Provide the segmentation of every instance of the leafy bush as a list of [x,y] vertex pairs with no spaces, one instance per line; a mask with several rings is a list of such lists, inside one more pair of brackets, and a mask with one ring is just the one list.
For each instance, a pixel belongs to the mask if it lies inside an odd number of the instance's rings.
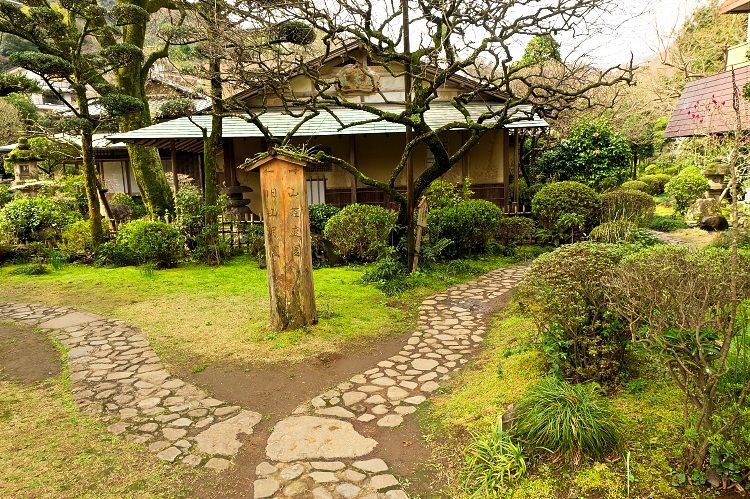
[[12,201],[14,198],[14,193],[10,190],[8,186],[4,184],[0,184],[0,208]]
[[659,195],[664,193],[664,189],[667,183],[671,180],[672,176],[665,174],[654,174],[650,175],[644,175],[637,179],[646,184],[648,190],[644,191],[652,195]]
[[460,475],[463,488],[474,496],[487,497],[495,496],[504,490],[506,483],[519,478],[526,472],[527,466],[522,445],[513,441],[510,435],[502,430],[502,426],[498,425],[493,431],[485,435],[474,435],[473,442],[466,448],[464,459],[464,466]]
[[553,252],[541,256],[531,265],[528,275],[519,287],[519,296],[525,309],[531,312],[539,332],[543,349],[553,370],[575,381],[593,381],[608,383],[616,380],[621,372],[628,334],[625,325],[608,308],[609,298],[603,285],[624,254],[631,250],[624,247],[583,242],[559,248]]
[[741,248],[750,249],[750,228],[745,228],[741,229],[731,229],[722,233],[717,236],[712,245],[717,247],[729,249],[732,245],[733,239],[737,237],[737,245]]
[[627,139],[618,133],[604,120],[586,120],[578,121],[571,129],[568,135],[558,146],[541,156],[542,169],[548,178],[577,181],[601,190],[608,185],[617,185],[626,180],[630,172],[632,163],[632,152]]
[[536,230],[536,224],[532,219],[518,216],[504,216],[499,220],[495,239],[498,243],[504,246],[510,246],[524,244],[533,244],[535,240]]
[[644,246],[652,246],[661,242],[648,231],[640,228],[635,224],[631,222],[623,220],[614,220],[616,221],[606,222],[594,228],[589,236],[589,240],[594,242],[615,244],[616,243],[629,243],[638,244]]
[[708,181],[698,170],[696,173],[697,167],[689,167],[680,172],[680,174],[669,181],[665,187],[665,193],[669,195],[675,199],[675,211],[683,216],[689,207],[694,203],[696,199],[703,197],[704,193],[709,187]]
[[542,451],[547,451],[571,464],[578,464],[584,457],[598,458],[619,450],[622,446],[623,436],[621,419],[605,398],[601,396],[597,385],[593,383],[579,384],[572,384],[550,376],[529,389],[518,403],[513,426],[513,434],[527,445]]
[[341,208],[328,204],[315,204],[308,206],[310,223],[310,229],[313,234],[323,234],[328,220],[339,212]]
[[471,178],[465,178],[461,184],[456,184],[439,179],[432,182],[424,194],[427,199],[428,205],[430,209],[439,209],[454,205],[462,201],[470,199],[474,193],[470,190]]
[[649,188],[648,184],[640,180],[631,180],[625,182],[621,184],[620,189],[627,190],[632,190],[639,191],[647,193],[649,192]]
[[683,220],[679,220],[668,216],[654,215],[649,226],[650,229],[662,232],[669,232],[688,228],[687,224]]
[[6,223],[13,233],[21,242],[44,241],[58,240],[64,226],[80,218],[78,213],[67,210],[57,202],[45,197],[19,197],[5,205],[0,211],[0,221]]
[[65,227],[62,232],[62,241],[60,245],[60,249],[69,259],[85,261],[87,262],[92,261],[95,255],[95,245],[90,222],[87,220],[81,220]]
[[431,241],[446,239],[454,242],[442,252],[448,258],[456,258],[485,252],[497,231],[500,221],[503,216],[502,210],[494,204],[485,200],[463,200],[451,206],[430,210],[428,217],[428,233]]
[[601,214],[601,221],[606,222],[620,220],[632,222],[640,226],[648,226],[653,215],[656,205],[652,197],[644,192],[636,190],[629,190],[623,189],[603,194],[601,198],[602,207]]
[[564,216],[573,214],[582,218],[581,228],[573,231],[573,239],[579,239],[582,235],[593,227],[598,219],[601,204],[598,194],[592,189],[580,183],[571,181],[546,184],[534,197],[532,201],[532,212],[543,229],[560,239],[567,239],[568,228],[563,228],[560,224],[561,220],[565,222]]
[[[748,410],[747,400],[739,393],[750,391],[750,379],[741,382],[741,390],[718,390],[731,374],[728,362],[732,344],[738,341],[747,342],[749,332],[750,296],[750,253],[741,251],[734,267],[732,251],[712,247],[693,251],[683,247],[661,245],[626,257],[604,285],[611,299],[610,307],[632,325],[639,341],[663,364],[685,397],[684,422],[689,439],[682,464],[688,469],[705,470],[712,443],[717,438],[727,438]],[[736,316],[732,303],[738,303]],[[729,284],[734,277],[734,286]]]
[[22,265],[12,270],[9,274],[18,275],[25,275],[32,276],[49,274],[50,270],[49,266],[41,262],[31,263]]
[[396,214],[384,208],[377,206],[358,204],[351,204],[342,209],[327,222],[324,231],[324,236],[334,245],[335,251],[348,261],[375,261],[382,253],[387,244],[387,238],[395,223]]
[[0,222],[0,264],[13,258],[14,254],[19,242],[14,233],[7,224]]
[[181,255],[184,241],[178,230],[171,225],[158,221],[136,220],[123,225],[120,229],[115,240],[114,257],[116,263],[135,264],[139,265],[150,263],[162,268],[174,266]]
[[174,196],[175,214],[175,227],[186,240],[187,245],[190,249],[194,249],[197,245],[197,240],[205,224],[204,203],[202,194],[198,188],[190,184],[186,184],[181,187]]

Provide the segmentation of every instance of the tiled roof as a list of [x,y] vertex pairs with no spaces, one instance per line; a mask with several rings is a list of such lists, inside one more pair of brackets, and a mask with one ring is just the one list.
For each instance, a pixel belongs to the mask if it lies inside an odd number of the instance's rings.
[[[733,92],[732,71],[726,71],[721,73],[689,82],[684,89],[665,131],[665,137],[670,138],[703,135],[710,133],[723,133],[736,129],[736,118],[733,106]],[[745,84],[750,82],[750,66],[734,69],[735,81],[741,95]],[[742,125],[746,129],[750,128],[750,101],[740,98],[740,109]]]
[[[381,121],[372,121],[377,117],[365,111],[343,108],[331,109],[335,117],[325,111],[304,123],[295,133],[296,137],[398,133],[404,133],[404,125]],[[179,118],[129,132],[111,135],[108,139],[126,142],[140,142],[167,139],[202,139],[202,126],[210,133],[211,123],[211,116],[199,115],[188,118]],[[260,120],[274,136],[283,137],[302,120],[281,110],[267,112],[261,115]],[[435,128],[454,122],[465,122],[464,116],[448,102],[438,102],[433,104],[425,116],[428,125]],[[264,137],[255,125],[239,117],[224,117],[223,122],[223,138]],[[523,128],[548,127],[547,123],[537,115],[531,116],[531,106],[518,106],[511,112],[512,122],[507,124],[505,128]],[[473,103],[466,106],[472,116],[476,118],[496,105]],[[399,108],[391,105],[377,106],[384,110],[398,111]],[[354,126],[342,127],[341,123],[348,124],[358,123]]]

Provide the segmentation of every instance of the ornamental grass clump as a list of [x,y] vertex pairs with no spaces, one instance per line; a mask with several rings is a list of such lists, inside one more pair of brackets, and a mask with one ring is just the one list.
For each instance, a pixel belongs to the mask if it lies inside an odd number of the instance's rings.
[[622,447],[623,435],[621,419],[605,398],[600,394],[598,385],[592,383],[582,384],[572,384],[550,376],[529,389],[517,406],[513,427],[513,435],[528,446],[539,451],[552,453],[554,457],[572,465],[578,464],[585,458],[599,458],[618,451]]
[[484,435],[475,435],[465,452],[464,465],[459,475],[464,489],[476,497],[484,497],[493,496],[503,491],[508,483],[519,478],[526,472],[527,466],[523,446],[511,438],[510,434],[503,430],[502,425],[498,425],[493,431]]

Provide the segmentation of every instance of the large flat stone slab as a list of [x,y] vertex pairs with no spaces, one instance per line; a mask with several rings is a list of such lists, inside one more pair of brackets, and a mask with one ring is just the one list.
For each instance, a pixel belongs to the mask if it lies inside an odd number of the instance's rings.
[[267,443],[266,452],[269,459],[280,462],[288,462],[304,460],[355,458],[368,454],[377,446],[377,442],[358,433],[350,423],[333,419],[308,416],[301,416],[287,418],[276,425]]
[[218,454],[230,456],[234,456],[242,445],[238,438],[239,434],[252,434],[253,428],[262,418],[261,414],[247,410],[243,410],[234,417],[213,425],[195,437],[197,447],[201,451],[210,454]]
[[60,329],[77,326],[104,319],[102,317],[97,315],[83,312],[72,312],[65,315],[45,321],[39,325],[40,328],[55,329]]

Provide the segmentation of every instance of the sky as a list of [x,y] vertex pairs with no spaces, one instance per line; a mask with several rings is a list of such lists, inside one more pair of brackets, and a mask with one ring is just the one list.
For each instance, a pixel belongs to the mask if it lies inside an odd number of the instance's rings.
[[639,0],[629,0],[621,3],[618,11],[609,15],[604,19],[608,27],[602,32],[581,40],[574,39],[560,40],[563,47],[576,47],[576,55],[586,54],[596,66],[610,66],[629,61],[632,52],[635,62],[639,63],[656,55],[659,49],[660,39],[666,37],[687,18],[697,6],[706,3],[706,0],[663,0],[659,1]]

